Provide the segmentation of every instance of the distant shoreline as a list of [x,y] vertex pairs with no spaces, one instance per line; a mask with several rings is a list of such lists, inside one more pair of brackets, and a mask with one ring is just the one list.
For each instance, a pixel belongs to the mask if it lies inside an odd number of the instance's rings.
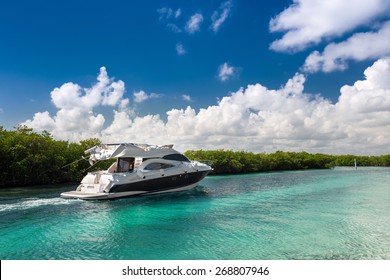
[[357,166],[384,166],[390,166],[390,155],[374,156],[366,156],[344,155],[311,154],[306,152],[285,152],[279,151],[267,154],[263,153],[256,153],[239,151],[223,150],[211,150],[207,151],[201,150],[196,151],[188,151],[184,153],[189,159],[200,161],[209,161],[214,169],[213,174],[235,174],[271,171],[305,170],[312,169],[328,169],[338,166],[355,167],[355,160]]

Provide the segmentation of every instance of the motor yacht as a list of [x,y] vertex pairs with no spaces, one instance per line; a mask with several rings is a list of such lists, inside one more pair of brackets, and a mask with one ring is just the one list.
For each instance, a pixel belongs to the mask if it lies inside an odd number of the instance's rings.
[[90,172],[84,177],[76,190],[67,192],[61,193],[61,197],[66,198],[75,198],[88,200],[105,199],[110,199],[129,196],[172,192],[188,190],[194,188],[213,169],[207,164],[190,160],[182,154],[173,149],[173,145],[160,145],[162,146],[144,144],[124,143],[118,144],[101,144],[85,151],[89,155],[89,162],[93,165],[102,160],[114,160],[112,164],[107,170]]

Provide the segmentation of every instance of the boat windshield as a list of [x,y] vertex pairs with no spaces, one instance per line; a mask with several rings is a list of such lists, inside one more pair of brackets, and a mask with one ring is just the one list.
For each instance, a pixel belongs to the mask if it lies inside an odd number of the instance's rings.
[[163,159],[179,161],[189,162],[190,160],[186,157],[184,155],[177,153],[173,153],[175,154],[170,154],[163,156]]

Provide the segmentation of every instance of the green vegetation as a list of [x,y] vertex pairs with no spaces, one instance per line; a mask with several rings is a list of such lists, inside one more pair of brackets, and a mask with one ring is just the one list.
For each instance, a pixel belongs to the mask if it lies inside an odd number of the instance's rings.
[[390,155],[376,156],[333,155],[319,154],[310,154],[306,152],[286,152],[278,151],[274,153],[268,154],[263,153],[255,154],[251,152],[244,152],[242,151],[236,152],[229,150],[217,150],[209,151],[200,150],[196,151],[188,151],[184,154],[192,160],[205,161],[209,161],[214,169],[214,174],[231,174],[270,171],[288,170],[319,169],[330,168],[336,166],[354,166],[355,158],[359,166],[390,166]]
[[85,150],[101,142],[97,139],[91,139],[82,141],[78,144],[54,140],[48,132],[36,133],[26,127],[19,127],[14,131],[7,131],[0,126],[0,186],[33,185],[51,183],[59,183],[79,181],[85,174],[85,170],[90,167],[89,161],[82,158]]
[[[79,182],[86,173],[97,169],[106,169],[112,162],[104,161],[91,168],[87,159],[83,159],[85,150],[100,143],[99,139],[89,139],[76,144],[65,141],[54,140],[48,132],[37,133],[26,127],[19,127],[13,131],[7,131],[0,126],[0,186],[12,186],[31,185],[52,183]],[[257,154],[249,152],[224,150],[214,150],[206,151],[185,151],[186,156],[193,160],[209,161],[214,169],[214,174],[230,174],[282,170],[316,169],[329,168],[336,166],[353,166],[355,158],[360,166],[390,166],[390,155],[376,156],[367,156],[311,154],[304,152],[277,152],[269,154],[261,153]]]
[[199,151],[188,151],[184,154],[191,159],[201,161],[208,160],[214,169],[214,173],[219,174],[225,174],[244,173],[268,171],[287,170],[316,169],[329,168],[333,166],[334,156],[319,154],[311,154],[304,152],[297,153],[293,152],[283,152],[279,151],[274,153],[268,154],[261,153],[257,154],[250,152],[236,152],[228,150],[223,150],[205,151],[201,150]]

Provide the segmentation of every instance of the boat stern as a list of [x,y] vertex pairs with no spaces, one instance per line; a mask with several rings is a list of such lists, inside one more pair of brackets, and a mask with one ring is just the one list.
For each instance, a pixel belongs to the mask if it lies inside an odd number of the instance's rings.
[[104,199],[109,197],[109,190],[112,185],[113,179],[111,174],[107,173],[96,172],[94,173],[88,173],[83,179],[80,184],[75,191],[64,192],[59,195],[63,198],[89,199]]

